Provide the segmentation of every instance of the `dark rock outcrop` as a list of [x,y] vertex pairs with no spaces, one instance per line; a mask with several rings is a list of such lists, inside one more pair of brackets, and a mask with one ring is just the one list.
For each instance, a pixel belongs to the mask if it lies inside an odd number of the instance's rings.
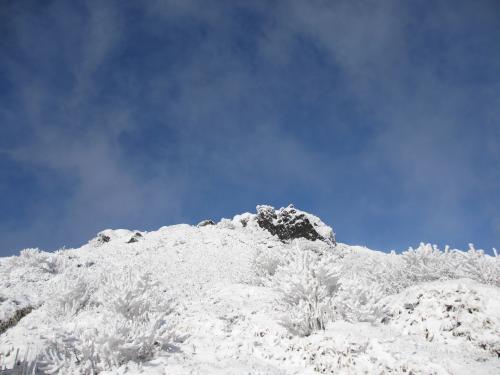
[[16,325],[20,320],[31,312],[34,308],[30,306],[27,306],[16,311],[13,316],[6,320],[0,321],[0,334],[2,334],[8,329]]
[[126,242],[129,243],[134,243],[140,241],[138,240],[142,238],[142,237],[141,233],[137,232],[129,239],[130,240]]
[[[257,206],[257,222],[260,227],[268,231],[272,234],[278,236],[279,239],[283,241],[299,238],[303,238],[314,241],[321,240],[328,242],[334,242],[333,234],[329,239],[318,232],[318,223],[314,221],[313,216],[296,209],[293,205],[277,210],[270,206],[263,206]],[[319,219],[316,219],[323,225]]]
[[105,243],[110,242],[111,238],[108,236],[102,233],[99,233],[97,238],[97,242],[100,244],[104,244]]
[[197,224],[197,227],[202,227],[211,225],[215,225],[215,222],[213,220],[207,219],[208,220],[204,220]]

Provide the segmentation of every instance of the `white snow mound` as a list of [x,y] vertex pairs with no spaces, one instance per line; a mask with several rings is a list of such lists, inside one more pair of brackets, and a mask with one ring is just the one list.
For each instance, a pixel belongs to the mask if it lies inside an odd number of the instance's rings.
[[0,373],[5,374],[391,374],[500,374],[500,258],[472,248],[467,251],[441,249],[425,244],[397,255],[336,243],[334,231],[315,216],[290,206],[276,210],[270,206],[258,206],[256,214],[246,213],[214,223],[208,220],[198,227],[185,224],[163,227],[156,231],[104,230],[82,247],[49,253],[34,249],[23,250],[19,256],[0,259]]

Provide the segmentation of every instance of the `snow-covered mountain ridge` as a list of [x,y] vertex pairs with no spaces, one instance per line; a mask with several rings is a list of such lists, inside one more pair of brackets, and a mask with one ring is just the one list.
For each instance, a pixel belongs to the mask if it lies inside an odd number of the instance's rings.
[[256,214],[246,213],[216,223],[208,220],[194,226],[183,224],[160,228],[156,231],[105,230],[80,248],[48,253],[33,249],[24,249],[18,257],[0,258],[0,369],[6,374],[50,373],[71,374],[315,374],[500,374],[500,258],[489,256],[471,247],[467,252],[433,247],[423,244],[400,255],[377,252],[361,247],[337,243],[332,229],[315,216],[290,206],[277,210],[269,206],[258,206]]

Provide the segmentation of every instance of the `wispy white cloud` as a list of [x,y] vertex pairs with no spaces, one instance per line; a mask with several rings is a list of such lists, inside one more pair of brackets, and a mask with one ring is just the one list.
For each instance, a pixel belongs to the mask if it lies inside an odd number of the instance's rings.
[[[436,226],[449,235],[466,229],[464,201],[485,186],[498,187],[500,177],[494,168],[477,169],[476,150],[481,149],[489,163],[499,165],[496,139],[500,136],[471,138],[472,126],[479,126],[491,133],[497,124],[499,82],[490,82],[473,90],[486,114],[464,119],[471,100],[470,86],[442,74],[443,65],[457,72],[469,69],[477,61],[472,57],[456,61],[478,46],[465,35],[463,48],[448,39],[442,50],[429,47],[437,57],[418,60],[414,49],[428,46],[415,44],[414,32],[460,35],[468,14],[478,22],[484,13],[470,4],[470,14],[441,4],[421,17],[417,26],[412,6],[398,1],[303,1],[260,3],[236,2],[229,5],[208,6],[203,1],[154,1],[126,6],[117,2],[88,2],[75,6],[58,0],[43,8],[41,18],[16,6],[19,16],[9,21],[24,64],[19,64],[19,56],[8,54],[2,64],[15,91],[16,108],[0,105],[1,116],[31,129],[29,138],[4,149],[15,160],[73,178],[74,186],[64,208],[52,211],[64,217],[57,220],[59,237],[75,240],[105,225],[156,225],[166,215],[171,222],[183,218],[199,184],[228,184],[273,192],[257,196],[272,197],[298,186],[324,199],[310,203],[327,211],[341,205],[328,195],[344,195],[345,183],[364,175],[369,179],[344,220],[356,227],[367,221],[358,212],[368,212],[374,220],[388,211],[398,216],[418,210],[414,223],[419,234],[432,233]],[[355,152],[343,153],[307,142],[285,122],[284,112],[292,110],[287,104],[294,95],[304,102],[331,101],[331,113],[335,113],[339,95],[357,106],[352,111],[364,113],[364,128],[372,135]],[[152,137],[165,137],[164,150],[156,150],[160,157],[136,158],[130,153],[147,154],[150,150],[123,148],[123,137],[139,137],[152,126]],[[297,46],[306,44],[319,55],[318,72],[304,70],[288,81],[278,74],[297,62]],[[18,243],[15,237],[31,230],[30,239],[55,228],[41,207],[29,228],[8,229],[14,238],[5,243]],[[383,188],[385,178],[393,180],[408,198],[403,201],[375,200],[368,191],[371,183]],[[157,49],[181,45],[183,23],[191,25],[198,41],[178,59],[174,50],[169,54],[155,54]],[[154,42],[150,48],[155,63],[136,55],[134,34],[145,30]],[[253,27],[243,26],[237,16],[238,11],[251,14],[257,21]],[[318,89],[328,71],[337,76],[328,89]],[[118,84],[109,88],[102,84],[103,71],[108,72]],[[131,72],[119,65],[134,61],[145,69]],[[352,124],[332,118],[332,127],[348,129]],[[154,110],[154,125],[142,122],[148,110]],[[250,43],[251,54],[243,53],[239,43]],[[302,125],[314,131],[314,123]],[[479,118],[484,124],[470,124]],[[314,57],[302,56],[308,63]]]

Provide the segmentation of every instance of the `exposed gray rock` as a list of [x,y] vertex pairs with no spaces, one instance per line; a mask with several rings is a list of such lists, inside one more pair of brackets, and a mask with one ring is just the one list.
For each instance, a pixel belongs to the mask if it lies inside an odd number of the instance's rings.
[[101,244],[109,242],[111,239],[110,237],[104,234],[100,233],[97,238],[97,242]]
[[[303,238],[314,241],[319,240],[327,242],[335,243],[333,231],[323,223],[316,217],[296,209],[293,205],[277,210],[270,206],[262,205],[257,207],[257,222],[260,227],[267,230],[272,234],[278,236],[282,241],[298,238]],[[323,234],[319,232],[325,232],[328,234]]]
[[34,308],[30,306],[28,306],[15,311],[15,312],[13,316],[12,316],[8,319],[1,321],[0,322],[0,334],[2,334],[8,329],[16,325],[20,320],[31,312]]
[[215,222],[213,220],[207,219],[202,221],[197,224],[197,227],[202,227],[210,225],[215,225]]
[[130,240],[126,242],[129,243],[134,243],[139,241],[143,236],[142,237],[141,233],[137,232],[129,239]]

